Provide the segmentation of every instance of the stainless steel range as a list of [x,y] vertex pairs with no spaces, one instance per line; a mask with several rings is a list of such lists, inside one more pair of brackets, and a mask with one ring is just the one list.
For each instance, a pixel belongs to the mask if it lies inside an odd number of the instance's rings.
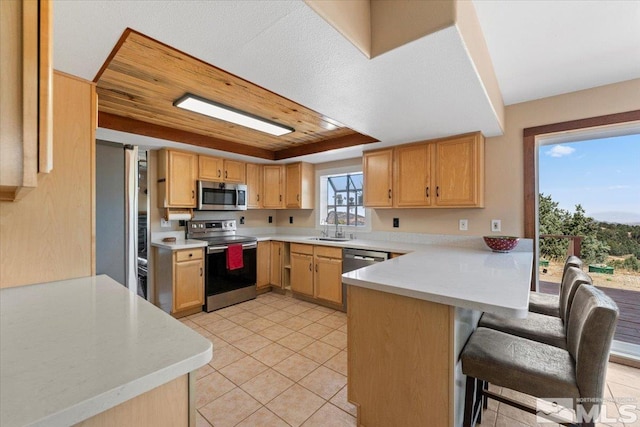
[[[187,238],[207,241],[205,264],[205,310],[208,312],[255,298],[256,294],[256,273],[257,265],[256,261],[257,241],[256,237],[241,236],[236,234],[236,220],[196,220],[187,222]],[[242,244],[242,255],[243,267],[230,270],[227,266],[228,246]]]

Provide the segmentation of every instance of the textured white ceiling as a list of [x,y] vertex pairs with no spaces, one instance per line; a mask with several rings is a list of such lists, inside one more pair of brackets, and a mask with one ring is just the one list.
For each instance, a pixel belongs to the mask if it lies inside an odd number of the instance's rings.
[[[362,133],[371,135],[382,142],[365,146],[371,148],[480,130],[487,136],[501,135],[500,126],[458,32],[452,27],[415,41],[371,60],[366,59],[356,48],[301,1],[153,1],[55,0],[54,5],[54,65],[56,69],[92,80],[127,26],[324,114]],[[491,54],[495,61],[499,84],[507,101],[516,102],[632,78],[638,71],[637,58],[619,59],[619,71],[611,71],[594,59],[588,44],[580,47],[571,63],[578,62],[590,64],[575,77],[558,64],[577,41],[563,37],[571,31],[557,24],[553,29],[564,33],[550,32],[529,17],[540,17],[557,7],[540,1],[487,2],[475,1]],[[304,160],[318,162],[357,156],[363,149],[359,147],[306,156]],[[526,52],[531,52],[539,69],[523,76],[522,63],[530,59]],[[584,2],[572,1],[566,7],[578,15]],[[611,44],[621,43],[630,54],[628,41],[615,39],[605,34]],[[554,61],[540,45],[555,48]],[[625,7],[627,12],[637,13],[637,8]],[[503,5],[509,19],[504,20]],[[515,15],[520,22],[510,21]]]
[[636,0],[553,0],[549,1],[539,0],[473,0],[482,27],[504,100],[507,105],[632,79],[640,77],[640,1]]

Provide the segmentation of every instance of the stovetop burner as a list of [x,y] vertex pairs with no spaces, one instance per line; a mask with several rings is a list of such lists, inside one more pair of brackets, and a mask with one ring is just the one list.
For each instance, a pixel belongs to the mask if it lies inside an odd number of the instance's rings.
[[234,236],[226,236],[206,238],[200,239],[208,242],[208,246],[213,246],[233,244],[248,243],[253,243],[257,242],[257,238],[253,237],[233,235]]

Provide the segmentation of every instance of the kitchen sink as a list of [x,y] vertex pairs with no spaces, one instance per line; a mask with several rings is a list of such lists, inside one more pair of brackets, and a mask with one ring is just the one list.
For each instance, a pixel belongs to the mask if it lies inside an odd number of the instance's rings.
[[331,237],[313,237],[308,239],[309,240],[322,241],[326,241],[343,242],[351,240],[352,239],[347,238]]

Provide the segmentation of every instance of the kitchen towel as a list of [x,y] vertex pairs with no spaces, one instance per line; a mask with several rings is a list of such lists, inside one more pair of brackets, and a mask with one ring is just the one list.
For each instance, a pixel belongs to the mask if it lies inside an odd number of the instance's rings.
[[237,244],[233,245],[229,245],[227,251],[227,270],[234,270],[239,269],[244,267],[243,258],[243,248],[242,244]]

